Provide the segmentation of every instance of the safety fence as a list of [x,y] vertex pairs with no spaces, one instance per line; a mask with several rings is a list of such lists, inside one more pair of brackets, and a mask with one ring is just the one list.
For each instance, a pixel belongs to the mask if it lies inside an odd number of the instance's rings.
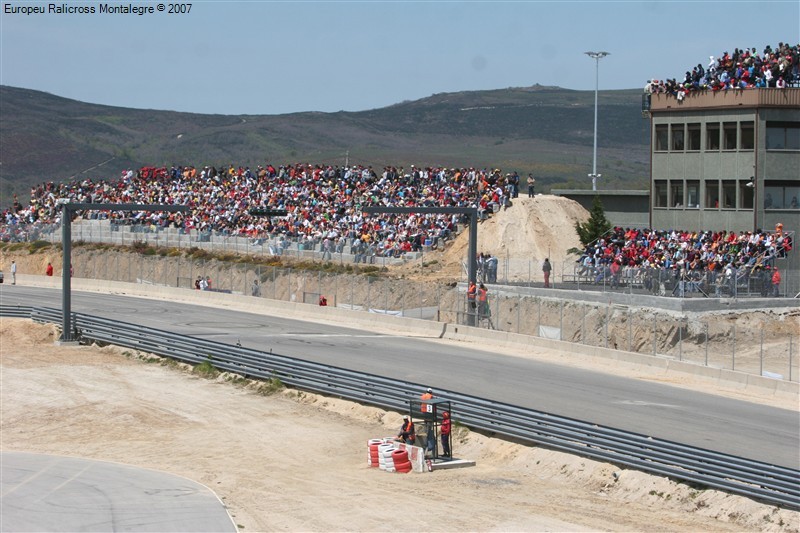
[[490,328],[495,330],[668,358],[709,367],[726,369],[789,381],[800,381],[800,360],[797,343],[797,317],[790,313],[778,321],[765,303],[796,306],[796,299],[770,298],[763,300],[764,311],[754,310],[742,315],[730,304],[734,299],[707,299],[689,302],[706,304],[707,312],[700,313],[676,310],[660,304],[680,301],[636,294],[533,288],[520,285],[489,285],[485,312],[480,313],[468,303],[465,284],[449,285],[427,280],[395,279],[356,272],[344,273],[295,269],[213,259],[193,259],[183,256],[128,254],[78,249],[73,255],[73,277],[197,290],[201,289],[318,306],[323,297],[327,305],[356,310]]
[[[792,509],[800,509],[800,471],[755,460],[733,456],[631,432],[624,431],[442,389],[438,394],[452,403],[455,421],[473,429],[578,455],[734,493]],[[260,379],[277,380],[291,387],[329,395],[400,412],[407,412],[412,402],[418,399],[409,392],[420,390],[424,385],[349,370],[277,354],[180,335],[161,330],[75,313],[74,323],[82,342],[111,344],[171,358],[191,364],[209,363],[220,370]],[[60,310],[45,308],[26,308],[36,322],[61,323]],[[20,316],[20,310],[0,305],[0,316]]]

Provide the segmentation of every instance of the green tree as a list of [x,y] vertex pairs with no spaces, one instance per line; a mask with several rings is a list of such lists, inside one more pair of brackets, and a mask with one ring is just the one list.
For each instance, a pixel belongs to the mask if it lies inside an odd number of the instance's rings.
[[613,227],[606,217],[604,211],[601,201],[598,195],[594,195],[593,204],[589,219],[584,223],[577,222],[575,227],[581,242],[584,247],[594,242],[604,235]]

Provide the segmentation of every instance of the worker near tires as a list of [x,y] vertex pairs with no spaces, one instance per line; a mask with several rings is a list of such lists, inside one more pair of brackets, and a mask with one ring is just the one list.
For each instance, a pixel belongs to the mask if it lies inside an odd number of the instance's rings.
[[397,440],[402,440],[405,444],[412,445],[414,444],[416,435],[415,434],[415,430],[413,422],[408,415],[403,415],[403,422],[401,426],[400,431],[397,436]]
[[451,457],[450,445],[451,423],[450,415],[448,411],[444,411],[442,414],[442,421],[440,427],[443,456],[447,457]]

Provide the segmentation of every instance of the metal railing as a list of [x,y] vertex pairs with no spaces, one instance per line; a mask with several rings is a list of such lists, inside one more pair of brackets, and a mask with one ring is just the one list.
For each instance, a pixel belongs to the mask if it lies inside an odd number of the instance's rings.
[[[454,391],[441,391],[439,395],[457,405],[457,422],[474,429],[583,456],[707,486],[793,509],[800,509],[800,471],[629,432],[462,394]],[[155,354],[193,364],[208,362],[217,369],[259,379],[277,379],[291,387],[334,396],[399,412],[406,412],[411,401],[418,400],[410,391],[420,390],[423,385],[301,360],[296,358],[244,348],[76,313],[73,322],[83,342],[107,343]],[[0,316],[28,316],[37,322],[61,324],[61,313],[58,309],[0,306]]]

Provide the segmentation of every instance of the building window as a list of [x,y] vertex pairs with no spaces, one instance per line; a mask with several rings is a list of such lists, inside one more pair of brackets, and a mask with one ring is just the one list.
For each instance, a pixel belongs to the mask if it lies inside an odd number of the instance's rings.
[[740,125],[740,149],[744,151],[752,151],[755,147],[754,126],[754,122],[742,122]]
[[[747,180],[740,180],[739,183],[739,196],[740,202],[739,207],[742,209],[752,209],[754,205],[754,190],[755,186],[754,182]],[[750,184],[748,187],[748,182]]]
[[700,184],[699,180],[688,180],[686,183],[686,196],[687,202],[686,204],[688,208],[699,208],[699,204]]
[[688,139],[687,150],[692,151],[701,151],[701,126],[698,122],[693,124],[688,124]]
[[655,180],[654,187],[654,198],[653,203],[654,207],[668,207],[667,194],[668,190],[666,180]]
[[736,196],[737,182],[733,180],[723,180],[722,185],[722,207],[726,209],[732,209],[736,207]]
[[684,206],[683,189],[683,181],[670,181],[670,207],[681,208]]
[[723,126],[723,144],[724,150],[737,150],[737,123],[733,122],[726,122]]
[[767,122],[766,127],[766,150],[800,150],[800,122]]
[[655,128],[656,133],[655,136],[656,142],[655,151],[668,151],[669,144],[668,141],[668,125],[656,125]]
[[775,181],[765,183],[764,192],[765,192],[764,201],[764,209],[791,209],[793,210],[800,209],[800,186],[797,182],[785,181],[787,182]]
[[706,126],[706,135],[707,139],[706,146],[706,150],[711,151],[720,151],[720,127],[719,123],[707,123]]
[[719,183],[716,181],[710,181],[705,183],[705,207],[709,209],[715,209],[719,208]]
[[672,132],[672,151],[680,152],[684,151],[685,139],[684,124],[674,124],[671,126]]

